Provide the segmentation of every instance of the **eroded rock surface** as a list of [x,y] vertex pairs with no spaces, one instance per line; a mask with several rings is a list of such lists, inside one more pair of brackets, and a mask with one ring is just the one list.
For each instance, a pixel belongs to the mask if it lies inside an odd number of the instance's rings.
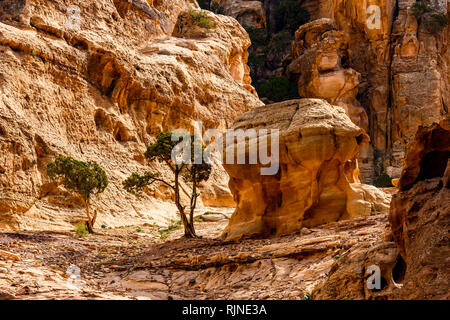
[[[141,232],[136,232],[136,227],[113,229],[102,229],[94,236],[78,239],[68,232],[40,232],[0,233],[0,248],[20,255],[21,261],[0,260],[0,299],[208,299],[304,299],[317,286],[326,280],[332,266],[349,252],[360,251],[360,247],[371,247],[383,237],[388,215],[377,215],[366,218],[337,222],[310,229],[304,228],[300,233],[273,239],[249,239],[237,242],[225,242],[212,239],[220,234],[226,224],[226,220],[221,222],[201,222],[196,224],[198,234],[206,237],[202,239],[179,239],[184,231],[178,230],[170,235],[167,242],[161,243],[157,230],[149,226],[141,226]],[[80,266],[80,277],[79,288],[69,284],[67,271],[70,265]]]
[[396,296],[405,299],[449,299],[450,273],[448,262],[450,254],[449,229],[450,223],[450,127],[444,128],[437,124],[427,127],[420,127],[413,141],[409,146],[405,165],[399,185],[400,191],[393,197],[390,218],[394,238],[404,262],[406,270],[402,280],[403,286]]
[[[188,24],[183,31],[179,32],[180,17],[188,15],[189,10],[198,10],[195,1],[177,1],[71,1],[80,11],[79,17],[62,1],[30,1],[4,1],[0,3],[0,148],[0,227],[27,229],[31,228],[52,229],[71,228],[71,224],[83,217],[82,205],[77,197],[68,197],[65,191],[48,182],[45,172],[46,163],[58,155],[69,155],[82,160],[93,160],[105,168],[111,183],[97,203],[100,224],[117,225],[142,222],[154,218],[157,223],[176,217],[176,208],[170,203],[171,191],[157,185],[144,200],[137,200],[122,189],[121,181],[134,171],[143,171],[147,167],[142,152],[158,132],[179,128],[190,128],[193,120],[202,120],[205,127],[223,129],[239,114],[262,103],[253,95],[246,64],[246,51],[250,43],[248,36],[238,22],[231,17],[209,14],[215,31]],[[165,170],[156,166],[154,170],[167,174]],[[202,37],[191,37],[196,32],[200,32]],[[221,178],[212,183],[220,184]]]
[[[275,158],[280,170],[274,175],[261,175],[262,164],[230,164],[224,160],[224,167],[230,176],[230,188],[237,204],[237,208],[223,234],[223,238],[236,238],[241,236],[254,235],[274,236],[300,230],[303,226],[310,227],[329,222],[364,216],[387,211],[389,204],[389,196],[375,188],[366,187],[359,183],[356,159],[359,150],[370,140],[364,131],[351,122],[342,108],[317,99],[300,99],[256,108],[238,117],[232,129],[237,130],[258,129],[279,129],[279,160]],[[236,143],[225,147],[235,149],[237,153],[244,153],[249,160],[250,149]],[[261,135],[249,138],[249,145],[261,145],[261,138],[267,136]]]
[[262,1],[242,0],[212,0],[211,2],[213,6],[215,5],[222,13],[233,17],[238,20],[241,25],[247,28],[266,28],[266,19]]
[[[414,139],[409,145],[405,165],[399,184],[400,191],[393,196],[388,223],[385,235],[375,243],[349,253],[333,265],[326,281],[317,286],[312,293],[313,299],[449,299],[448,293],[450,274],[448,263],[450,248],[449,242],[450,186],[449,152],[450,144],[450,127],[447,120],[441,123],[427,127],[420,127]],[[369,289],[368,284],[370,275],[367,271],[372,266],[377,266],[380,270],[381,281],[379,289]]]

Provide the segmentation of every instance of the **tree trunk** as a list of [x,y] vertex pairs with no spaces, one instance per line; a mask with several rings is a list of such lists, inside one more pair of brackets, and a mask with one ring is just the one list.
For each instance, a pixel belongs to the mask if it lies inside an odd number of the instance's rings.
[[196,185],[197,187],[196,178],[196,170],[194,167],[192,175],[193,182],[191,199],[190,206],[190,216],[189,223],[192,230],[194,230],[194,234],[195,234],[194,221],[194,213],[196,205],[197,200],[197,196]]
[[179,188],[179,180],[178,182],[179,176],[179,172],[175,170],[175,202],[179,212],[184,228],[185,233],[184,236],[188,238],[193,238],[197,237],[194,229],[188,221],[182,205],[181,204]]
[[85,203],[86,214],[88,221],[87,219],[87,224],[88,232],[92,234],[94,233],[93,228],[92,220],[91,220],[89,212],[89,204],[87,200],[83,199],[84,205]]

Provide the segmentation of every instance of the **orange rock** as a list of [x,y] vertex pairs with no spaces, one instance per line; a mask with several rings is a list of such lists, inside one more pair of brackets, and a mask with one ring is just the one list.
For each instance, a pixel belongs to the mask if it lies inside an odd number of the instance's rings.
[[[387,212],[389,207],[389,196],[373,187],[361,185],[357,177],[358,172],[356,158],[361,147],[368,143],[369,139],[364,131],[351,122],[343,109],[318,99],[303,99],[283,102],[254,109],[238,117],[232,128],[236,130],[243,129],[278,129],[280,134],[279,143],[279,169],[276,175],[261,175],[262,164],[222,164],[230,176],[229,185],[237,205],[236,209],[221,237],[229,239],[252,235],[278,235],[298,231],[303,227],[310,227],[329,222],[369,215],[381,212]],[[250,145],[260,143],[260,137],[250,138]],[[226,147],[226,151],[237,148],[237,143]],[[246,147],[244,153],[248,160],[250,147]],[[244,147],[237,151],[244,152]]]

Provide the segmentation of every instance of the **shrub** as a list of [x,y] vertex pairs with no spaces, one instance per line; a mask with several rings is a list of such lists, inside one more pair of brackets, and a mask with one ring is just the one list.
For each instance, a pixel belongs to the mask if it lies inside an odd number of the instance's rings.
[[200,27],[207,29],[211,29],[214,28],[214,23],[207,13],[207,11],[199,11],[197,12],[193,10],[192,9],[189,13],[194,23]]
[[450,20],[448,16],[442,13],[438,13],[434,11],[432,7],[426,3],[422,2],[416,2],[411,8],[412,14],[420,21],[424,21],[424,24],[427,31],[431,33],[437,33],[441,32],[444,28],[450,24]]
[[392,187],[393,187],[392,182],[392,178],[386,173],[384,173],[379,176],[373,181],[373,185],[379,188]]
[[282,0],[277,8],[276,8],[274,16],[275,18],[276,27],[278,31],[285,30],[289,30],[292,34],[302,25],[306,23],[310,20],[310,14],[307,9],[303,8],[300,4],[298,0]]
[[261,66],[264,65],[265,60],[263,55],[260,54],[256,52],[252,52],[249,54],[248,61],[248,65],[251,67]]
[[82,222],[78,222],[74,227],[75,232],[77,236],[81,238],[85,236],[89,233],[88,229],[87,229],[85,224]]
[[66,189],[78,193],[81,197],[85,206],[87,219],[87,227],[89,232],[93,234],[93,226],[95,223],[97,213],[94,210],[94,215],[91,220],[89,211],[91,195],[95,194],[96,195],[102,193],[106,188],[108,184],[108,179],[104,170],[95,162],[84,162],[76,160],[70,157],[57,157],[54,162],[47,163],[47,174],[51,180],[61,183]]
[[281,31],[282,32],[275,33],[270,40],[269,45],[269,47],[274,49],[285,48],[286,46],[290,44],[293,39],[291,35],[287,32]]
[[430,20],[426,22],[426,27],[429,32],[434,33],[438,33],[442,31],[446,26],[450,24],[450,19],[445,14],[437,13],[430,16]]
[[246,30],[249,35],[250,39],[252,43],[252,46],[260,48],[263,47],[267,44],[268,37],[267,30],[265,29],[260,29],[251,27],[247,27]]
[[419,19],[426,13],[432,12],[432,8],[427,3],[421,2],[417,2],[412,5],[411,10],[412,14],[418,19]]
[[256,89],[260,97],[265,97],[272,101],[277,102],[298,98],[298,90],[297,85],[293,83],[285,77],[271,77],[267,82],[257,85]]

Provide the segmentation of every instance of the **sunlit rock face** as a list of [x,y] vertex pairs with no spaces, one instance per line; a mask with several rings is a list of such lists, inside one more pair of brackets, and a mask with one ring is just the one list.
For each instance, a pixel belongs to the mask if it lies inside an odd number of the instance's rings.
[[[230,176],[229,185],[238,206],[222,236],[227,239],[253,235],[272,236],[298,231],[303,227],[310,227],[329,222],[369,215],[380,212],[387,212],[390,198],[378,189],[359,184],[356,158],[360,150],[369,140],[367,134],[349,119],[343,108],[331,105],[324,100],[314,99],[303,99],[283,102],[254,109],[238,117],[231,129],[238,130],[259,129],[279,129],[279,158],[274,157],[272,165],[276,164],[279,168],[274,175],[262,175],[260,169],[270,167],[259,162],[255,164],[230,164],[225,161],[223,166]],[[243,141],[226,145],[226,151],[235,150],[235,157],[243,153],[248,160],[251,153],[249,146],[265,144],[266,138],[259,130],[260,135],[249,139],[249,145],[242,147]],[[269,149],[274,155],[277,150],[270,147],[277,142],[268,139]]]
[[[176,208],[171,204],[172,192],[156,184],[142,200],[124,192],[121,183],[132,171],[145,171],[148,167],[142,154],[158,132],[180,128],[191,128],[193,120],[201,120],[206,128],[225,129],[239,114],[262,104],[252,93],[246,65],[246,51],[250,43],[248,36],[236,20],[230,17],[207,13],[215,28],[211,30],[188,24],[183,32],[179,32],[180,18],[199,10],[196,1],[106,1],[70,1],[70,9],[67,1],[0,1],[0,138],[0,227],[34,229],[54,229],[69,228],[83,217],[82,204],[78,198],[68,196],[66,191],[49,184],[45,171],[45,165],[57,155],[69,155],[78,159],[96,161],[106,170],[110,181],[109,186],[96,203],[99,223],[109,226],[176,219]],[[213,197],[221,192],[219,204],[230,200],[224,183],[218,192],[212,186],[204,201],[214,203]],[[169,178],[171,173],[162,167],[154,166],[154,170]],[[215,186],[225,180],[220,174],[210,182]],[[201,37],[190,37],[197,32]]]

